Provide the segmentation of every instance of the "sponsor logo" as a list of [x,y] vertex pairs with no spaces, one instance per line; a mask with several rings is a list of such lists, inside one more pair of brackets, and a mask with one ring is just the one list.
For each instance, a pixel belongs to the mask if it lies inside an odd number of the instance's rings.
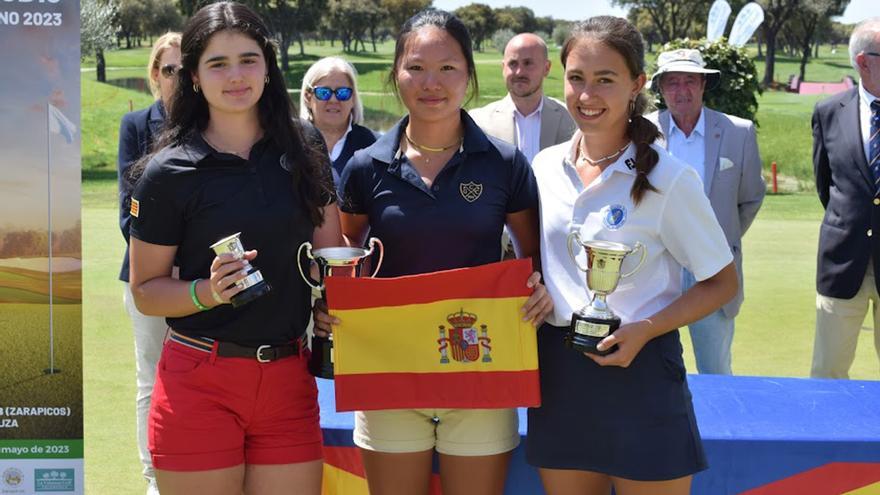
[[5,486],[12,488],[16,488],[22,485],[24,481],[24,475],[22,471],[14,467],[10,467],[2,472],[2,481]]
[[75,491],[75,473],[74,469],[35,469],[34,473],[35,483],[35,492],[71,492]]

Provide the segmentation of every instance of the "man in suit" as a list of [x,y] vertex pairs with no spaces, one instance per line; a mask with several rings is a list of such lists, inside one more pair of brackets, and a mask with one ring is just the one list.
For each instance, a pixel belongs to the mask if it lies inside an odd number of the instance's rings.
[[825,213],[820,229],[817,265],[817,299],[816,328],[811,377],[847,378],[854,356],[860,330],[870,301],[874,312],[874,345],[880,358],[879,302],[880,276],[877,255],[880,250],[880,239],[874,235],[875,229],[880,234],[880,100],[880,16],[863,22],[852,33],[849,46],[851,61],[860,76],[859,86],[817,103],[812,117],[814,170],[817,191]]
[[[668,109],[647,116],[662,130],[667,151],[695,168],[703,180],[704,188],[734,256],[739,282],[739,289],[736,296],[715,313],[689,325],[698,371],[711,374],[732,374],[731,361],[731,347],[735,326],[734,321],[744,298],[743,286],[741,240],[754,219],[762,203],[766,188],[761,172],[762,163],[759,155],[754,125],[751,121],[712,110],[703,105],[703,92],[716,86],[720,79],[720,71],[706,68],[699,51],[690,48],[661,53],[658,59],[659,69],[651,79],[651,88],[660,93]],[[692,273],[682,270],[682,291],[687,290],[696,283]]]
[[500,100],[470,111],[470,115],[487,134],[515,145],[530,162],[541,149],[570,140],[575,129],[575,125],[564,104],[543,94],[543,80],[549,73],[551,67],[546,44],[539,36],[529,33],[523,33],[512,38],[505,47],[503,62],[503,74],[509,94]]

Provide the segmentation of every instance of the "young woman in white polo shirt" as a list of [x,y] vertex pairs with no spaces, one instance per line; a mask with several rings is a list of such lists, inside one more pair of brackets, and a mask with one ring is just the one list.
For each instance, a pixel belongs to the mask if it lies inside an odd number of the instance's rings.
[[[600,15],[578,24],[562,49],[566,104],[579,129],[570,141],[544,150],[533,161],[541,202],[541,252],[544,277],[556,308],[539,332],[542,407],[529,410],[527,461],[539,467],[546,492],[551,495],[609,493],[613,485],[618,495],[688,494],[692,475],[707,467],[688,389],[677,329],[716,310],[734,295],[738,284],[731,254],[695,171],[653,144],[660,132],[641,115],[646,107],[643,41],[638,31],[624,19]],[[576,266],[566,247],[570,232],[578,232],[582,240],[609,240],[634,247],[637,241],[647,248],[646,261],[634,275],[623,280],[607,299],[609,307],[622,319],[622,326],[599,342],[598,351],[613,351],[605,355],[582,353],[566,347],[563,340],[574,312],[585,306],[589,296],[585,276]],[[694,273],[699,283],[682,295],[679,276],[682,265]],[[641,252],[624,260],[623,272],[635,267]],[[584,252],[579,253],[579,264],[584,265]]]

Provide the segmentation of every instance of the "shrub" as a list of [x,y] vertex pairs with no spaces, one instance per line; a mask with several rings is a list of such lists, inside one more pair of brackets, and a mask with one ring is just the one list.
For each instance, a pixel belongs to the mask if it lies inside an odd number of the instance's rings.
[[504,28],[506,29],[500,29],[495,32],[492,37],[492,41],[493,45],[499,52],[503,53],[507,44],[516,34],[512,30]]

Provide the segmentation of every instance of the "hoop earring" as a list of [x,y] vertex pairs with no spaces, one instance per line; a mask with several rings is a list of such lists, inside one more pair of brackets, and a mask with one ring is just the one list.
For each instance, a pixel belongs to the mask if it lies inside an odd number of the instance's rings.
[[193,83],[192,87],[193,91],[197,94],[200,93],[200,85],[197,83]]
[[270,81],[268,74],[267,74],[264,79],[265,86],[266,85],[268,85]]

